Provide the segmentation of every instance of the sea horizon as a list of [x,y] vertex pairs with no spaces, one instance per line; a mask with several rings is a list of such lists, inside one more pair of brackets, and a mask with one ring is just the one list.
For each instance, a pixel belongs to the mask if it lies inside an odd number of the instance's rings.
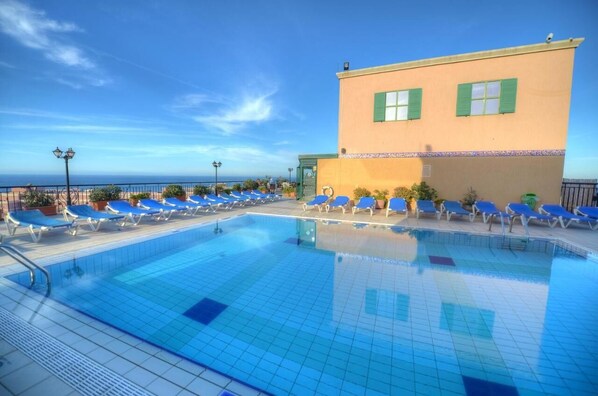
[[[79,185],[96,185],[117,184],[140,183],[154,184],[191,182],[212,183],[216,180],[214,175],[209,176],[153,175],[70,175],[70,184],[74,186]],[[64,174],[20,174],[14,175],[4,174],[0,174],[0,187],[21,187],[29,185],[38,186],[45,186],[66,185],[66,178]],[[248,179],[264,178],[267,176],[222,176],[218,175],[218,182],[226,183],[235,182],[242,182]],[[272,176],[276,179],[280,176]]]

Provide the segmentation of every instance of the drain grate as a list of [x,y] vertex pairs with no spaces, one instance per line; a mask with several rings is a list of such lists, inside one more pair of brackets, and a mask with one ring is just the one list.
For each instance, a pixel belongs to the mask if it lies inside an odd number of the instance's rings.
[[19,318],[8,312],[0,307],[0,336],[59,378],[84,395],[151,395],[136,385],[93,361]]

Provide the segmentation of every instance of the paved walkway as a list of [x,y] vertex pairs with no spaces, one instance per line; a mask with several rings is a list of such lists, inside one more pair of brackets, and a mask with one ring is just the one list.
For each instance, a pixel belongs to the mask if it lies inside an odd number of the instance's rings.
[[[23,271],[23,267],[15,264],[7,255],[0,255],[0,394],[17,395],[49,395],[105,394],[122,395],[153,394],[160,395],[223,395],[227,392],[240,395],[259,395],[259,391],[167,352],[24,288],[15,285],[3,276]],[[501,235],[500,223],[494,224],[492,231],[479,218],[473,223],[455,218],[451,221],[393,215],[387,219],[382,211],[378,211],[372,216],[366,213],[350,214],[319,212],[316,208],[304,213],[298,201],[283,201],[190,217],[174,217],[168,221],[153,222],[145,220],[138,226],[118,227],[112,223],[93,233],[84,225],[77,236],[73,237],[63,232],[46,233],[39,244],[34,243],[25,231],[19,230],[15,236],[7,237],[6,225],[0,226],[5,241],[16,247],[30,258],[43,265],[62,261],[82,250],[96,249],[102,250],[113,244],[120,244],[205,223],[211,223],[248,212],[309,218],[412,227],[456,232]],[[566,230],[533,224],[529,229],[530,237],[556,240],[587,250],[590,256],[598,257],[598,232],[584,227],[572,226]],[[517,223],[511,236],[526,237],[523,227]]]

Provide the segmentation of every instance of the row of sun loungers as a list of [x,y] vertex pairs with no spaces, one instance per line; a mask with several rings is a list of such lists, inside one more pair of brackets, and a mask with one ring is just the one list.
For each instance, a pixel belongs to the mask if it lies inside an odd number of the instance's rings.
[[[473,206],[473,211],[465,210],[458,201],[443,201],[438,210],[432,200],[416,200],[415,214],[418,219],[422,215],[431,215],[439,219],[444,213],[448,222],[453,216],[464,217],[473,222],[476,216],[480,213],[484,223],[498,219],[505,221],[512,226],[515,220],[519,220],[525,227],[532,221],[546,222],[552,228],[558,223],[563,228],[567,228],[571,223],[586,224],[593,230],[598,229],[598,208],[592,207],[579,207],[575,209],[575,214],[569,212],[560,205],[545,204],[540,207],[539,212],[532,210],[528,205],[520,203],[509,203],[504,211],[499,210],[493,202],[487,201],[477,201]],[[320,211],[332,212],[339,207],[344,214],[350,208],[350,199],[346,196],[338,196],[328,203],[329,197],[325,195],[317,195],[314,199],[303,204],[303,211],[316,208]],[[386,217],[393,213],[403,214],[406,218],[408,214],[407,202],[402,198],[391,198],[386,209]],[[363,210],[369,211],[372,216],[375,208],[375,200],[371,197],[362,197],[352,209],[353,214]]]
[[41,240],[42,232],[51,230],[64,228],[73,235],[77,234],[80,225],[88,225],[92,231],[98,231],[103,223],[116,222],[122,227],[128,222],[137,226],[143,218],[150,218],[157,220],[169,220],[173,214],[179,214],[192,216],[202,212],[216,212],[217,208],[230,210],[236,207],[274,201],[280,199],[280,196],[273,194],[266,194],[256,191],[251,192],[235,193],[228,194],[222,193],[218,196],[209,194],[204,197],[196,195],[189,196],[185,202],[181,201],[176,198],[166,198],[161,202],[151,199],[140,199],[138,206],[132,206],[127,200],[108,201],[105,212],[96,211],[87,205],[68,205],[64,211],[64,220],[57,219],[46,216],[39,210],[32,210],[12,211],[8,213],[5,220],[10,235],[14,235],[18,227],[25,227],[30,234],[34,242]]

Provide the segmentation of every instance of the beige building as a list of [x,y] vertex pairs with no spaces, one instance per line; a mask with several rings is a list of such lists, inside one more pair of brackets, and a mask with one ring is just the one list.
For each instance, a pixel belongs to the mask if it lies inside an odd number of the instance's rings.
[[491,200],[502,206],[511,201],[518,201],[523,193],[536,193],[542,202],[559,203],[568,125],[575,50],[584,39],[570,39],[561,41],[494,50],[339,72],[339,122],[337,155],[313,156],[299,156],[303,166],[298,173],[299,181],[304,173],[315,177],[315,191],[304,190],[306,196],[321,192],[323,186],[332,186],[336,195],[352,195],[356,187],[392,191],[395,187],[411,185],[423,181],[438,190],[439,198],[461,200],[470,187],[477,191],[479,199]]

